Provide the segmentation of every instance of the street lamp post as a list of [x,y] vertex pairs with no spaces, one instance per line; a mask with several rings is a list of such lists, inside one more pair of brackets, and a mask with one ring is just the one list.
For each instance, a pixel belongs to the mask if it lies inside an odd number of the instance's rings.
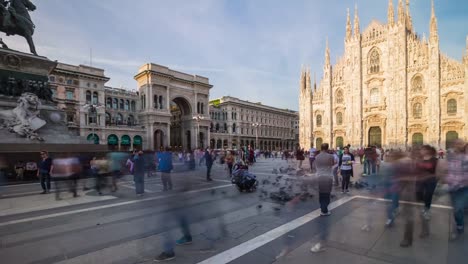
[[259,148],[258,147],[258,128],[262,125],[259,123],[253,123],[252,126],[255,127],[256,134],[256,138],[255,149]]
[[197,122],[197,128],[196,143],[196,147],[198,150],[198,144],[200,133],[200,121],[204,119],[204,116],[197,114],[199,115],[194,116],[193,119],[194,120]]
[[92,134],[92,140],[94,145],[96,141],[95,127],[97,126],[97,110],[103,108],[103,106],[101,105],[89,104],[85,104],[84,107],[84,109],[88,111],[88,116],[93,118],[91,119],[95,122],[92,122],[91,126]]

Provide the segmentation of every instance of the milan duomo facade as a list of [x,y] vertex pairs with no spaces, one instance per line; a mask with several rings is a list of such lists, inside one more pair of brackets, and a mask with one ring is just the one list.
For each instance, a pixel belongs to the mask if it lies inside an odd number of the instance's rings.
[[344,54],[334,66],[330,65],[330,52],[327,41],[322,81],[312,86],[310,70],[302,69],[300,81],[299,109],[300,119],[300,147],[318,146],[323,142],[335,147],[350,144],[354,147],[376,145],[386,148],[409,147],[413,144],[430,144],[436,147],[445,148],[447,143],[457,138],[467,139],[468,132],[468,40],[463,62],[456,61],[441,53],[439,46],[439,38],[437,20],[433,4],[429,26],[430,32],[429,38],[419,36],[414,32],[409,6],[409,0],[405,4],[399,0],[396,19],[392,0],[389,0],[387,25],[374,20],[362,33],[360,29],[358,13],[356,7],[353,26],[348,9]]

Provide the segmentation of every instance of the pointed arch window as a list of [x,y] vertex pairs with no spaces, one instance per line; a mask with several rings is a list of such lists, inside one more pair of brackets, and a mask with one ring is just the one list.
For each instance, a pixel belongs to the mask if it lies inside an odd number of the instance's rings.
[[336,93],[336,104],[342,104],[344,102],[344,98],[342,90],[338,90]]
[[338,112],[336,115],[337,125],[342,125],[343,123],[343,116],[341,112]]
[[322,124],[322,116],[321,115],[317,115],[316,118],[316,123],[317,127],[320,127]]
[[372,90],[371,88],[370,95],[370,103],[373,104],[378,104],[380,100],[379,92],[378,88],[373,88]]
[[416,119],[421,119],[422,117],[422,104],[420,103],[415,103],[413,106],[413,118]]
[[412,84],[412,88],[413,92],[422,92],[423,88],[423,80],[421,76],[416,76],[413,80]]
[[457,103],[456,99],[451,99],[447,101],[447,114],[450,115],[456,115],[457,111]]
[[371,74],[380,72],[380,55],[377,49],[373,49],[370,54],[369,57],[369,73],[371,73]]

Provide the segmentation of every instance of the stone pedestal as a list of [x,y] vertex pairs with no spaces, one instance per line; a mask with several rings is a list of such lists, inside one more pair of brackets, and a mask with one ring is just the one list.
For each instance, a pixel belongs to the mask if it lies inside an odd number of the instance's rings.
[[[68,130],[66,123],[66,115],[64,111],[57,109],[56,105],[52,100],[48,80],[49,73],[56,67],[57,63],[46,58],[10,50],[0,49],[0,152],[35,152],[42,149],[54,152],[88,152],[107,151],[107,146],[90,144],[85,138],[76,135]],[[31,98],[32,105],[28,102],[24,103],[24,98]],[[35,99],[39,104],[34,104]]]

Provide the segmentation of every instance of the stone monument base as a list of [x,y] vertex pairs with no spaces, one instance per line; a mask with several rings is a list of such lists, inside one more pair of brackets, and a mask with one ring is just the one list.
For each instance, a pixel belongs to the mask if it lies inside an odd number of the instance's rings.
[[[55,67],[57,63],[49,60],[47,58],[10,50],[0,49],[0,153],[19,152],[36,152],[40,150],[46,150],[50,152],[100,152],[107,151],[107,146],[90,144],[90,142],[69,130],[66,123],[66,113],[56,107],[56,103],[52,101],[48,80],[48,75]],[[31,98],[32,105],[29,101],[24,102],[27,97]],[[34,104],[37,100],[38,104]]]

